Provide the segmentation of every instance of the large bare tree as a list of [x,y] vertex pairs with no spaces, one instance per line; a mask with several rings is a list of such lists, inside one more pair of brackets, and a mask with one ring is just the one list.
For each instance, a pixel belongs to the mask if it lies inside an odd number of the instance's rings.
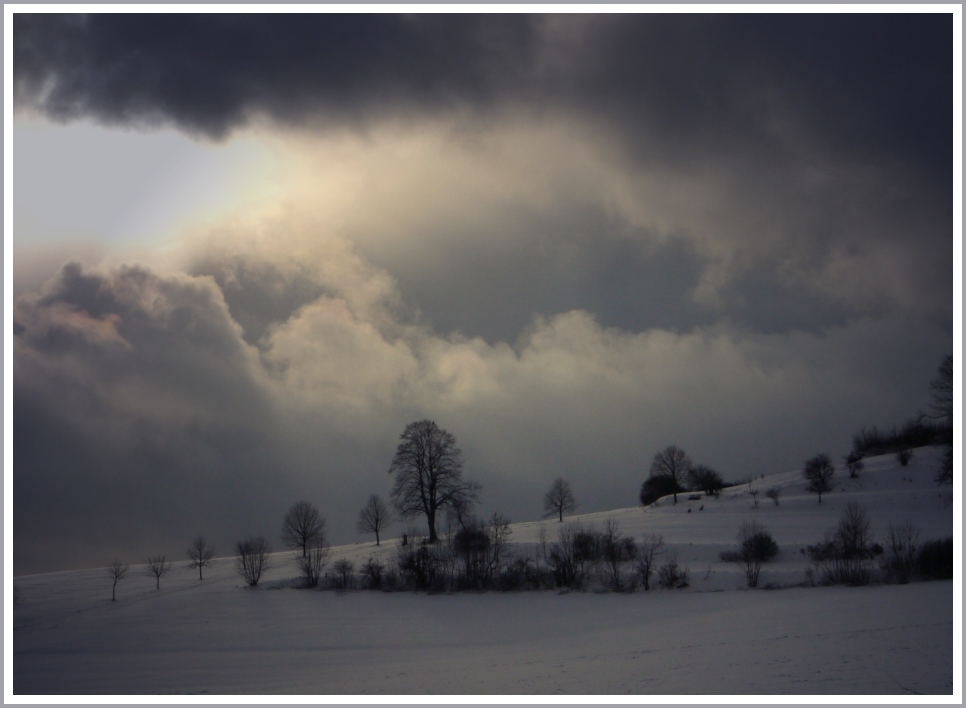
[[156,584],[157,590],[160,590],[160,579],[171,570],[171,563],[167,560],[165,555],[148,557],[147,568],[147,574],[156,578]]
[[655,454],[650,469],[650,477],[666,476],[674,483],[674,503],[677,504],[677,490],[684,490],[684,483],[692,466],[692,461],[686,453],[674,444]]
[[553,483],[549,491],[545,494],[544,501],[544,516],[558,515],[558,522],[562,523],[562,517],[564,512],[571,512],[577,507],[577,503],[570,487],[569,483],[562,478],[557,478]]
[[214,549],[207,541],[204,537],[197,537],[192,543],[187,552],[190,559],[188,566],[190,568],[198,567],[199,573],[199,580],[203,580],[202,571],[203,567],[211,566]]
[[315,506],[306,501],[300,501],[292,505],[286,514],[283,522],[281,538],[286,546],[293,549],[301,549],[303,558],[307,555],[307,549],[312,542],[320,537],[324,532],[325,520],[319,517],[319,513]]
[[429,531],[429,543],[437,542],[436,519],[438,511],[475,500],[480,488],[478,484],[463,479],[462,472],[463,458],[453,435],[439,428],[434,421],[424,420],[410,423],[401,435],[398,447],[388,473],[396,475],[391,496],[394,505],[402,518],[412,518],[419,515],[426,515]]
[[373,494],[369,498],[366,504],[360,511],[357,527],[358,532],[362,534],[371,533],[375,534],[377,547],[380,542],[379,537],[379,533],[391,519],[390,511],[388,507],[378,495]]
[[119,560],[116,560],[106,569],[108,574],[112,579],[113,583],[112,590],[112,601],[116,600],[115,593],[117,583],[126,575],[129,570],[129,566],[123,563]]

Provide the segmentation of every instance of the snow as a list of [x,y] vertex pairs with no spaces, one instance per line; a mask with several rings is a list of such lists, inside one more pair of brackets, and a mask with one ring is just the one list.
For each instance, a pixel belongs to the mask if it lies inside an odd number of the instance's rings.
[[[160,592],[143,566],[133,566],[110,602],[111,582],[103,568],[15,578],[21,599],[14,609],[13,693],[18,697],[33,694],[438,694],[575,694],[580,695],[671,694],[953,694],[954,584],[950,581],[856,587],[804,587],[806,561],[799,549],[820,540],[852,499],[867,507],[880,541],[890,521],[914,521],[926,540],[953,535],[952,491],[931,482],[940,451],[921,448],[907,468],[899,467],[892,456],[869,459],[858,480],[837,471],[834,491],[818,499],[805,491],[799,472],[780,474],[724,491],[719,499],[660,501],[657,505],[581,515],[564,521],[599,528],[613,518],[627,535],[661,534],[692,575],[688,590],[655,590],[626,594],[558,591],[448,594],[312,591],[295,588],[297,572],[291,552],[273,555],[274,565],[257,588],[245,588],[228,557],[205,571],[204,582],[181,562],[161,582]],[[745,590],[742,569],[718,560],[720,551],[733,546],[741,523],[753,519],[765,525],[782,549],[778,559],[763,569],[760,584],[783,588]],[[539,528],[546,527],[552,541],[560,524],[553,520],[513,525],[514,553],[539,555]],[[333,548],[332,561],[347,557],[359,567],[368,557],[392,558],[398,539]],[[763,496],[765,488],[781,487],[780,506]],[[747,491],[760,488],[757,509]]]

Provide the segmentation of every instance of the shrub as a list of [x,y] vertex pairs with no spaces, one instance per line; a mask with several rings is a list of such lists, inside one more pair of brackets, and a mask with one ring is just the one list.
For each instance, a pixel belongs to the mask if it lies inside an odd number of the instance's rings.
[[446,589],[449,574],[452,568],[452,557],[441,544],[424,544],[411,541],[408,546],[398,546],[396,565],[398,569],[400,584],[404,587],[412,589],[441,591]]
[[579,526],[567,525],[558,532],[558,541],[551,546],[548,561],[557,587],[581,588],[591,570],[596,566],[599,556],[598,536],[591,530],[584,530]]
[[538,590],[554,588],[554,578],[550,571],[539,567],[531,557],[515,558],[512,562],[504,565],[501,569],[498,580],[498,587],[503,591],[526,590]]
[[874,544],[870,521],[866,510],[856,502],[849,502],[835,531],[827,534],[825,541],[807,548],[808,557],[818,566],[822,584],[837,584],[860,585],[868,584],[871,577],[869,562],[874,556],[882,552],[881,546]]
[[661,587],[667,589],[682,589],[688,587],[689,583],[689,568],[680,568],[677,562],[678,556],[677,552],[669,552],[666,557],[667,558],[665,564],[661,566],[658,572],[658,582]]
[[649,589],[651,576],[655,569],[655,565],[658,557],[663,551],[663,537],[658,535],[651,535],[643,539],[638,548],[638,557],[636,568],[641,577],[645,592]]
[[496,512],[486,525],[474,519],[469,520],[452,538],[452,552],[457,565],[457,583],[460,588],[484,589],[492,586],[505,560],[506,550],[510,535],[510,519]]
[[912,457],[912,451],[906,448],[903,448],[896,453],[896,458],[902,467],[907,466],[910,461]]
[[757,587],[762,564],[769,561],[777,555],[778,547],[770,534],[757,522],[751,522],[743,525],[739,531],[738,536],[739,545],[737,550],[722,552],[721,557],[723,561],[736,563],[744,567],[748,586],[752,588]]
[[366,588],[373,590],[383,589],[383,576],[385,568],[382,564],[370,557],[361,568],[361,572],[363,579]]
[[887,535],[886,552],[880,560],[880,566],[885,573],[886,579],[902,584],[908,583],[912,574],[915,570],[918,546],[919,532],[918,527],[909,522],[901,524],[890,524]]
[[919,574],[925,579],[951,579],[953,575],[953,539],[951,536],[944,539],[924,542],[919,551],[917,562]]
[[266,540],[262,537],[250,537],[243,541],[239,541],[236,546],[238,557],[236,561],[236,570],[249,586],[256,586],[265,570],[269,567],[268,545]]
[[330,550],[324,535],[309,541],[303,556],[297,556],[297,561],[301,576],[306,587],[313,588],[318,586],[325,567],[328,562]]
[[354,566],[352,562],[346,559],[341,559],[333,564],[333,578],[332,582],[335,588],[341,590],[347,590],[351,588],[352,582],[352,577]]
[[632,537],[621,535],[619,524],[615,521],[609,520],[599,538],[600,568],[600,579],[606,588],[616,591],[623,591],[628,588],[624,573],[625,566],[636,558],[637,552],[637,547]]

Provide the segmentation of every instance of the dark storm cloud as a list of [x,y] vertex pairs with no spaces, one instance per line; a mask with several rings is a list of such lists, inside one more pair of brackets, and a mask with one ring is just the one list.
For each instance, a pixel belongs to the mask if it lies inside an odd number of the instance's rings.
[[725,146],[782,161],[800,159],[804,153],[817,150],[876,156],[886,151],[943,172],[944,181],[951,166],[953,49],[951,15],[860,14],[731,15],[646,15],[627,21],[603,23],[594,36],[593,50],[574,56],[556,90],[573,92],[569,99],[617,118],[627,126],[646,125],[652,133],[639,141],[642,150],[661,156],[671,144],[674,159],[703,159],[707,151]]
[[32,105],[59,119],[91,117],[110,123],[172,122],[187,130],[219,137],[261,112],[283,122],[300,123],[317,113],[338,121],[383,117],[390,110],[484,109],[509,102],[523,102],[539,110],[569,107],[614,121],[642,154],[681,158],[726,145],[783,160],[817,149],[872,155],[886,151],[948,177],[952,132],[952,16],[936,14],[530,16],[526,15],[41,15],[19,14],[14,17],[14,76],[17,105]]
[[[415,270],[365,233],[356,240],[363,254],[399,279],[402,295],[441,327],[510,340],[530,315],[586,306],[610,324],[639,329],[675,321],[681,327],[705,323],[723,312],[762,330],[805,327],[904,308],[948,320],[952,274],[948,258],[952,220],[952,16],[919,14],[528,15],[17,15],[14,20],[15,102],[61,120],[87,118],[123,125],[170,124],[218,139],[264,115],[286,126],[366,128],[402,117],[447,116],[459,126],[498,132],[509,118],[577,123],[615,143],[625,174],[674,172],[680,189],[712,186],[726,205],[677,233],[684,244],[667,251],[610,237],[622,231],[655,232],[649,223],[624,224],[607,212],[609,195],[567,195],[554,206],[567,220],[545,211],[529,222],[516,251],[492,255],[471,245],[491,238],[493,223],[475,230],[442,223],[429,225],[466,244],[437,250],[438,268]],[[286,301],[245,303],[243,286],[223,288],[251,342],[261,335],[254,310],[292,305]],[[564,264],[568,251],[581,251],[589,271],[577,274]],[[656,270],[671,287],[642,298],[638,283],[657,285]],[[448,279],[465,293],[454,300]],[[556,240],[543,236],[552,228],[564,235]],[[883,261],[869,270],[869,253]],[[674,305],[655,309],[662,296]],[[691,210],[702,213],[699,193]],[[494,211],[515,206],[494,202]]]
[[299,122],[316,112],[351,121],[390,108],[456,107],[465,102],[479,106],[493,100],[509,76],[532,64],[533,33],[530,20],[522,16],[282,15],[18,15],[15,19],[16,92],[21,103],[37,102],[53,118],[68,119],[91,116],[109,123],[172,122],[189,131],[220,137],[258,112],[286,122]]

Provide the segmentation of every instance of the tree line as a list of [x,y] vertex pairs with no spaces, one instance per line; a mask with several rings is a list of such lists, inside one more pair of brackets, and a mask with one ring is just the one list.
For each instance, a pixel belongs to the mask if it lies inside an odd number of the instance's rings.
[[[410,423],[402,434],[388,471],[394,478],[390,499],[401,520],[425,516],[429,537],[421,544],[416,531],[404,536],[396,566],[405,586],[428,587],[442,583],[448,587],[491,587],[499,576],[503,585],[545,586],[551,577],[556,586],[579,587],[591,571],[604,574],[608,588],[624,589],[625,564],[638,561],[636,578],[648,590],[654,561],[663,544],[659,537],[646,538],[640,546],[609,523],[603,533],[571,526],[562,529],[548,553],[546,538],[540,543],[548,570],[544,578],[525,558],[513,573],[501,563],[509,534],[510,519],[498,513],[484,523],[472,513],[482,486],[463,477],[463,458],[454,436],[429,419]],[[953,368],[951,356],[945,358],[930,388],[932,400],[929,413],[922,413],[899,433],[881,434],[874,428],[855,435],[853,449],[843,460],[852,478],[864,469],[863,457],[870,451],[894,450],[902,466],[911,459],[910,441],[945,444],[948,448],[935,481],[941,484],[952,483]],[[695,464],[681,448],[671,445],[655,454],[638,498],[646,506],[669,494],[677,504],[677,494],[696,490],[715,497],[727,486],[719,472],[704,464]],[[299,501],[291,506],[283,520],[281,538],[285,546],[296,551],[301,576],[306,587],[318,587],[330,557],[324,519],[309,501]],[[739,549],[722,555],[722,559],[745,564],[749,587],[757,584],[761,566],[778,551],[765,530],[752,524],[739,530]],[[236,543],[236,570],[249,586],[256,586],[270,565],[269,544],[263,536],[251,536]],[[388,505],[374,493],[358,513],[357,532],[374,535],[378,547],[381,533],[394,518]],[[819,497],[831,490],[835,469],[830,456],[823,453],[806,460],[802,473],[808,490]],[[568,482],[558,477],[543,497],[544,517],[556,516],[559,522],[579,505]],[[204,537],[195,538],[187,552],[189,569],[198,568],[200,582],[205,568],[212,564],[215,550]],[[172,566],[166,555],[149,556],[145,571],[155,579],[157,590]],[[672,558],[662,568],[662,584],[669,587],[687,585],[687,575]],[[362,571],[370,586],[382,586],[385,568],[371,559]],[[117,559],[106,569],[112,580],[112,600],[116,599],[116,588],[130,568]],[[353,568],[347,560],[334,564],[336,582],[348,587]],[[458,528],[441,546],[438,524],[441,513]],[[779,505],[780,490],[772,487],[766,495]],[[891,547],[896,548],[899,531],[890,530]],[[828,556],[827,552],[812,550],[815,558]],[[904,548],[912,546],[908,532]],[[894,559],[889,568],[902,567]]]

